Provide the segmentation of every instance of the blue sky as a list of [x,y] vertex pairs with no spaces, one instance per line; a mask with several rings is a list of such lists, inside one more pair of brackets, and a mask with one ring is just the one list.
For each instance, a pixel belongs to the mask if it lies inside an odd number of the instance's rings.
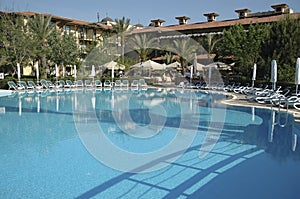
[[0,0],[0,10],[17,11],[32,11],[51,14],[63,17],[78,19],[93,22],[97,22],[97,12],[99,12],[101,19],[107,16],[113,19],[123,17],[130,18],[132,24],[140,23],[144,25],[148,25],[152,19],[162,19],[166,21],[163,25],[168,25],[177,24],[176,16],[187,16],[191,18],[190,23],[202,22],[207,19],[202,14],[210,12],[215,12],[219,14],[218,20],[237,18],[237,14],[233,10],[244,8],[248,8],[253,12],[267,11],[272,10],[271,5],[285,3],[296,12],[300,12],[300,0],[285,0],[281,1],[275,0],[183,0],[129,0],[50,0]]

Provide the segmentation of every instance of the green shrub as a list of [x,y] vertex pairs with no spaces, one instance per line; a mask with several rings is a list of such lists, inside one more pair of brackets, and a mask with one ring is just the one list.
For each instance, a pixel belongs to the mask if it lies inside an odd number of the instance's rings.
[[17,82],[17,79],[13,77],[9,76],[5,77],[5,79],[1,80],[0,81],[0,89],[8,89],[9,87],[7,83],[8,81],[12,81]]

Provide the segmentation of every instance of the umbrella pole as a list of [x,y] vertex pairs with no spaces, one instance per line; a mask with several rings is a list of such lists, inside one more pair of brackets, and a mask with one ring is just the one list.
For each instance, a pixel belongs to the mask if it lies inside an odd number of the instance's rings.
[[252,89],[254,86],[254,80],[252,80]]
[[298,83],[296,86],[296,96],[298,93]]

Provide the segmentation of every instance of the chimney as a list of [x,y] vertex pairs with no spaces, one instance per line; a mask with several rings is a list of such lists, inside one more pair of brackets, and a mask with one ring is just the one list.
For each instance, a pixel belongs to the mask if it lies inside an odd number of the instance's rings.
[[277,14],[281,14],[286,13],[286,11],[290,10],[288,9],[288,5],[286,4],[279,4],[277,5],[272,5],[271,7],[273,8],[275,13]]
[[234,11],[237,13],[238,13],[239,19],[241,19],[246,18],[251,11],[252,10],[246,9],[239,9]]
[[162,23],[166,21],[162,20],[163,19],[157,19],[155,20],[151,20],[151,23],[155,26],[153,27],[158,27],[162,26]]
[[207,17],[207,21],[210,22],[216,21],[216,17],[220,15],[216,13],[207,13],[203,15]]
[[183,25],[188,23],[187,22],[190,18],[186,16],[179,16],[175,18],[179,21],[179,25]]

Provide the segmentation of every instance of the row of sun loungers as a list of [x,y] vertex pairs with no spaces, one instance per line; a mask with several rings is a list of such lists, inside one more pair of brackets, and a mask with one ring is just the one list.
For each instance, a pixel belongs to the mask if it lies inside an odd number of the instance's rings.
[[214,83],[209,85],[204,82],[198,83],[194,85],[191,85],[187,82],[180,82],[177,87],[183,88],[187,88],[207,90],[212,90],[226,92],[232,92],[244,95],[246,100],[253,102],[256,102],[260,104],[271,104],[272,106],[276,106],[282,108],[287,108],[285,109],[294,108],[300,111],[300,93],[298,94],[292,91],[288,88],[284,89],[279,85],[275,91],[268,85],[260,85],[257,87],[253,87],[249,84],[243,85],[240,83],[233,83],[226,85],[223,83]]
[[[239,83],[233,83],[226,85],[222,83],[208,85],[205,83],[200,83],[191,86],[187,83],[182,82],[177,87],[187,88],[206,89],[219,91],[232,92],[239,94],[243,94],[246,100],[259,103],[260,104],[271,104],[283,108],[288,108],[292,107],[300,111],[300,94],[293,93],[290,89],[283,89],[279,86],[275,91],[267,85],[261,85],[257,87],[253,87],[248,84],[242,85]],[[112,82],[109,80],[105,80],[103,83],[99,80],[95,80],[94,82],[90,80],[78,80],[74,82],[70,80],[60,80],[55,83],[50,82],[52,81],[42,79],[37,85],[32,81],[20,81],[17,83],[10,81],[8,82],[9,90],[19,90],[42,89],[49,89],[72,88],[112,88],[112,87],[119,88],[124,88],[128,87],[135,88],[144,88],[148,86],[144,79],[134,80],[130,83],[127,79],[119,80]]]
[[207,89],[208,88],[214,90],[219,90],[229,92],[233,92],[238,94],[242,94],[244,95],[246,100],[253,102],[256,102],[260,104],[271,104],[272,106],[276,106],[282,108],[287,108],[285,109],[294,108],[300,111],[300,94],[294,92],[288,88],[282,89],[282,87],[278,86],[276,90],[274,90],[268,85],[260,85],[257,87],[253,87],[249,85],[251,84],[242,85],[239,83],[233,83],[228,85],[220,84],[216,84],[209,87],[205,85],[199,88]]
[[143,88],[148,86],[144,79],[134,80],[130,83],[127,79],[122,80],[117,80],[114,82],[109,81],[111,80],[105,80],[103,83],[99,80],[95,80],[94,82],[90,80],[77,80],[73,82],[73,81],[69,80],[63,81],[65,80],[60,80],[54,83],[49,80],[42,79],[37,84],[32,81],[20,81],[16,83],[12,81],[8,81],[9,90],[22,90],[39,89],[37,90],[44,89],[52,89],[73,88],[103,88],[101,87],[109,88],[116,87],[121,88],[126,87]]
[[245,94],[245,97],[247,100],[256,102],[260,104],[270,104],[283,108],[287,108],[287,109],[292,107],[298,110],[300,110],[300,94],[295,93],[293,92],[289,89],[281,89],[281,87],[279,87],[275,90],[267,88],[258,90],[254,88],[252,90],[248,89],[241,94]]

